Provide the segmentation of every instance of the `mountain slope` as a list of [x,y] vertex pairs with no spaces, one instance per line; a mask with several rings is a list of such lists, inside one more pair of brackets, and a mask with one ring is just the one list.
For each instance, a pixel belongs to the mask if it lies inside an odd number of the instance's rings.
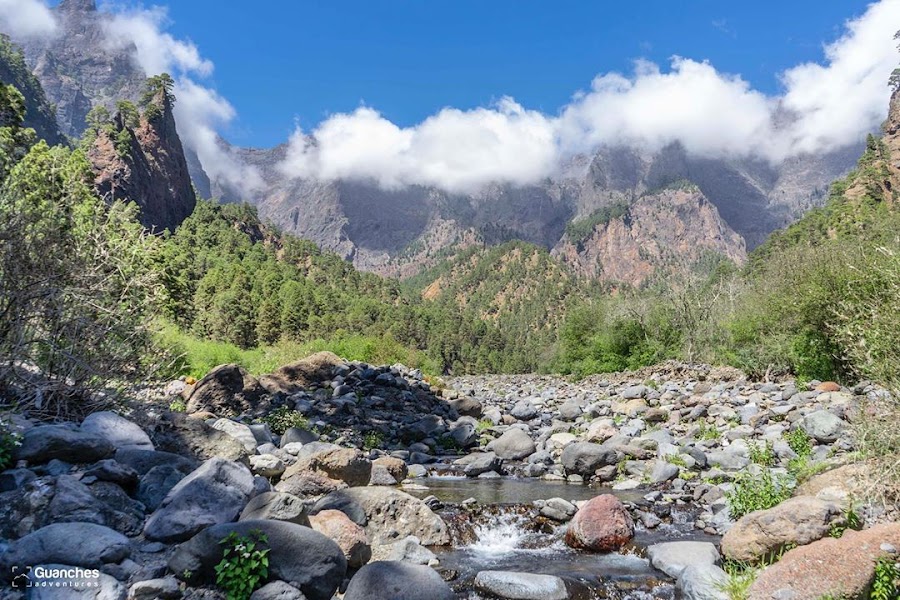
[[0,82],[14,85],[23,95],[25,99],[25,117],[23,125],[34,129],[39,139],[45,139],[49,145],[65,144],[67,141],[60,131],[56,121],[54,109],[47,100],[41,85],[37,79],[28,68],[20,49],[13,45],[7,36],[0,34]]

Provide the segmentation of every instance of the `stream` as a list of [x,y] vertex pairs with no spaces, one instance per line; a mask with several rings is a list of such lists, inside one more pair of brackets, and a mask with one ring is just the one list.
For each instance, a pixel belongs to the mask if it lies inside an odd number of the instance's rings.
[[[670,518],[650,531],[637,522],[633,542],[620,552],[600,554],[577,551],[566,546],[563,539],[566,526],[539,517],[533,501],[559,497],[572,501],[588,500],[603,493],[613,493],[625,504],[641,501],[648,490],[614,491],[608,488],[568,484],[564,482],[508,477],[492,479],[474,479],[458,476],[439,475],[417,480],[425,489],[407,489],[409,493],[421,498],[433,495],[447,505],[438,511],[451,526],[454,544],[446,548],[432,548],[460,599],[477,600],[487,599],[473,588],[473,580],[480,570],[495,570],[554,575],[563,578],[573,600],[641,600],[677,598],[673,581],[651,566],[643,556],[647,546],[665,541],[686,540],[718,542],[718,538],[696,530],[693,525],[694,517],[687,507],[672,510]],[[468,511],[458,506],[471,497],[477,501],[477,510]]]

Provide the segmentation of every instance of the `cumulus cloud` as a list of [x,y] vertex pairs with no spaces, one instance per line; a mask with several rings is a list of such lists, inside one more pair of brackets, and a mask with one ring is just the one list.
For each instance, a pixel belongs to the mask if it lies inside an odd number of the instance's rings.
[[51,36],[57,32],[58,26],[53,14],[47,7],[42,0],[0,0],[0,31],[7,33],[14,39],[22,39]]
[[209,60],[204,58],[195,44],[190,41],[177,39],[164,31],[169,22],[168,12],[163,7],[118,9],[118,4],[108,5],[104,25],[106,42],[111,49],[132,51],[134,60],[149,77],[166,71],[172,74],[176,81],[175,92],[176,98],[175,115],[179,133],[185,145],[196,153],[204,170],[211,180],[225,182],[248,198],[262,188],[262,178],[255,168],[242,162],[222,143],[218,132],[224,130],[237,116],[233,106],[212,88],[199,82],[212,74],[215,65]]
[[889,91],[885,82],[898,61],[893,35],[900,24],[900,0],[883,0],[869,6],[863,15],[845,24],[845,34],[824,48],[824,62],[798,65],[781,74],[782,93],[772,97],[755,90],[739,76],[719,72],[709,63],[675,56],[667,69],[639,60],[632,75],[606,74],[596,77],[588,91],[577,94],[556,116],[527,110],[508,97],[493,107],[464,111],[448,108],[412,127],[400,128],[369,107],[330,117],[308,133],[298,129],[291,138],[288,154],[280,169],[288,176],[326,179],[368,178],[386,187],[411,184],[432,185],[451,191],[469,191],[492,182],[531,184],[553,172],[567,157],[605,145],[628,144],[652,150],[679,141],[689,152],[706,156],[757,156],[776,162],[797,154],[826,151],[854,143],[884,120]]

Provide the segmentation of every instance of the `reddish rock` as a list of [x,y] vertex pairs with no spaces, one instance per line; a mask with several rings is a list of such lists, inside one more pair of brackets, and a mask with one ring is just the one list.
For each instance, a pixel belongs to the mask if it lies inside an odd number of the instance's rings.
[[324,510],[308,518],[312,528],[336,542],[343,552],[349,566],[353,568],[360,568],[371,559],[372,553],[365,530],[359,525],[355,523],[341,511],[335,510]]
[[595,497],[580,508],[568,526],[565,538],[566,544],[573,548],[604,552],[614,551],[620,548],[634,536],[634,523],[626,509],[616,497],[608,494]]
[[874,567],[877,560],[888,553],[881,549],[881,544],[888,544],[900,549],[900,523],[889,523],[858,532],[848,530],[840,539],[828,538],[789,551],[776,563],[763,570],[749,591],[749,600],[769,600],[780,597],[796,600],[818,600],[825,597],[842,598],[868,598],[870,587],[874,578]]
[[837,392],[841,390],[841,386],[835,382],[830,381],[826,381],[816,386],[815,390],[821,392]]

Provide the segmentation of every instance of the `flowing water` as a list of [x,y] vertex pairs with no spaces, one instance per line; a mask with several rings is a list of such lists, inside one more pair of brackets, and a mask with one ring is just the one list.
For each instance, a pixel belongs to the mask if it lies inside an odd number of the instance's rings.
[[[484,598],[473,589],[472,581],[480,570],[499,570],[556,575],[563,578],[573,599],[647,600],[676,598],[673,582],[651,566],[643,556],[646,546],[663,541],[694,540],[717,541],[714,537],[706,536],[693,528],[693,515],[686,511],[673,511],[670,521],[652,530],[647,530],[638,525],[633,543],[621,552],[604,554],[582,552],[567,547],[563,540],[566,527],[537,518],[537,510],[530,504],[536,500],[561,497],[571,501],[589,499],[610,490],[548,481],[510,478],[482,480],[453,477],[431,477],[420,481],[429,489],[413,491],[419,497],[433,495],[444,502],[456,504],[470,497],[478,500],[479,509],[471,513],[450,507],[441,512],[454,531],[453,547],[435,549],[443,569],[455,574],[451,583],[461,599],[476,600]],[[617,494],[625,502],[641,498],[646,491],[631,491]]]

